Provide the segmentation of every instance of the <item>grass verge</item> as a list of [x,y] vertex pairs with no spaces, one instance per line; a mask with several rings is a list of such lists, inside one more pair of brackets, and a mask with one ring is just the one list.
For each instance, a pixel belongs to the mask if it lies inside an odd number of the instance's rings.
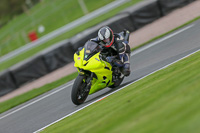
[[[17,16],[6,25],[0,29],[0,56],[4,55],[9,52],[26,44],[29,42],[28,36],[28,32],[29,33],[33,31],[37,32],[38,37],[40,37],[54,30],[83,16],[84,16],[83,10],[81,10],[81,7],[79,3],[79,0],[57,0],[55,1],[43,0],[26,12],[18,16]],[[99,1],[89,0],[84,0],[85,5],[88,10],[89,13],[109,3],[115,1],[113,0],[103,0]],[[41,24],[42,25],[46,28],[45,29],[43,33],[38,32],[38,28]]]
[[[56,81],[50,84],[48,84],[40,88],[35,89],[36,91],[33,90],[22,95],[16,97],[4,102],[0,103],[0,113],[4,112],[8,110],[25,102],[31,99],[48,91],[63,84],[72,79],[71,76],[74,78],[76,77],[77,73],[73,74],[68,76],[70,77],[67,76]],[[198,17],[193,20],[192,20],[185,24],[173,30],[171,30],[171,31],[159,36],[160,37],[156,37],[157,39],[162,37],[178,29],[178,28],[182,28],[182,27],[195,21],[199,19],[200,17]],[[146,43],[143,44],[138,47],[136,48],[138,48],[155,40],[156,40],[155,38],[151,40]],[[29,95],[26,94],[29,93]],[[132,50],[134,50],[133,48]]]
[[200,91],[199,87],[200,85],[199,78],[200,80],[200,68],[199,70],[200,62],[200,52],[199,52],[185,59],[180,61],[165,69],[159,71],[135,83],[112,95],[86,108],[45,129],[42,133],[47,133],[49,132],[54,133],[71,132],[76,133],[80,132],[85,133],[103,133],[107,132],[112,133],[121,133],[119,132],[132,133],[132,132],[141,133],[199,133],[200,129],[199,125],[200,117],[199,105],[200,103],[199,99]]

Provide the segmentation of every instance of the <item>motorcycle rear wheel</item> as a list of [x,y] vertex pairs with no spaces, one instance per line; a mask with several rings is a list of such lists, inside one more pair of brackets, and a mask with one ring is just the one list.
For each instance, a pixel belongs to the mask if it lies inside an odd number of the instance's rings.
[[116,81],[115,82],[113,85],[109,86],[109,88],[115,88],[119,86],[122,82],[124,78],[123,76],[122,78],[120,78]]
[[86,79],[86,76],[78,75],[78,76],[75,81],[72,88],[71,97],[72,102],[76,105],[79,105],[83,103],[86,99],[89,93],[90,92],[86,89],[87,85],[87,83],[83,80]]

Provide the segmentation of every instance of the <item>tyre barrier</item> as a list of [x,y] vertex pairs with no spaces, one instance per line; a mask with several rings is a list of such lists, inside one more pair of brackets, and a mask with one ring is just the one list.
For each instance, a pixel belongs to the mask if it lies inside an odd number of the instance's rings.
[[98,24],[81,32],[70,39],[59,42],[28,59],[19,63],[8,69],[0,73],[0,97],[12,91],[29,82],[39,78],[73,61],[73,54],[79,47],[84,45],[86,41],[97,36],[97,33],[100,28],[104,26],[109,26],[115,32],[121,32],[124,28],[132,32],[139,29],[147,24],[148,24],[171,12],[175,9],[182,7],[196,0],[146,0],[138,4],[126,9],[113,17],[104,21],[104,22]]
[[140,7],[132,7],[128,8],[120,13],[128,13],[130,15],[130,19],[131,19],[133,23],[131,24],[137,29],[139,29],[144,26],[162,17],[162,15],[160,11],[160,8],[157,2],[157,0],[149,0],[149,1],[145,3],[142,3],[138,6]]
[[160,8],[161,13],[162,15],[166,15],[171,12],[175,9],[182,7],[196,0],[157,0],[158,4],[158,5]]
[[11,72],[7,70],[5,71],[0,73],[0,96],[2,96],[16,89],[17,87],[14,79],[11,73],[9,73]]
[[92,28],[90,28],[82,32],[81,32],[70,39],[70,42],[73,49],[75,51],[80,47],[84,45],[87,40],[88,42],[88,40],[97,36],[97,33],[98,29],[94,27]]
[[13,76],[17,87],[19,87],[25,83],[32,81],[41,77],[42,76],[46,75],[48,72],[46,65],[43,59],[43,57],[42,55],[38,55],[36,56],[35,56],[18,64],[13,66],[13,67],[10,68],[10,72],[11,72]]
[[48,70],[48,72],[51,72],[73,61],[73,55],[75,51],[74,51],[72,46],[70,42],[67,40],[65,40],[59,43],[58,44],[46,49],[47,50],[42,51],[41,53],[44,59],[44,61]]

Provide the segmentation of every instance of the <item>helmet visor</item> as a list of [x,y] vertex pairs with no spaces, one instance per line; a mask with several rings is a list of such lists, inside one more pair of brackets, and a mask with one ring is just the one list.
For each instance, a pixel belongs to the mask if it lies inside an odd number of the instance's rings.
[[106,38],[108,39],[104,39],[103,41],[105,45],[109,45],[110,43],[110,38]]

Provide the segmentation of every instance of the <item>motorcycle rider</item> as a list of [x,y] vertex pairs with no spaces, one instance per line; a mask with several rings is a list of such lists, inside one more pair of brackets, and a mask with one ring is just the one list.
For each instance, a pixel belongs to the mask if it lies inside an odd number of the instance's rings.
[[128,43],[129,35],[129,31],[125,30],[121,33],[125,34],[123,35],[119,33],[113,33],[112,29],[107,26],[100,28],[98,32],[98,37],[91,39],[91,41],[93,41],[99,44],[102,48],[101,54],[105,56],[107,61],[113,65],[115,65],[119,67],[124,76],[129,76],[130,74],[130,47]]
[[[124,76],[129,76],[131,71],[130,70],[130,46],[128,45],[129,35],[129,31],[125,30],[121,33],[123,33],[123,35],[119,33],[113,33],[113,31],[107,26],[106,26],[99,29],[97,37],[90,40],[95,42],[98,43],[102,50],[101,51],[101,55],[102,55],[104,60],[110,63],[111,63],[112,66],[115,65],[119,67]],[[79,55],[79,51],[84,47],[80,47],[76,53]]]

